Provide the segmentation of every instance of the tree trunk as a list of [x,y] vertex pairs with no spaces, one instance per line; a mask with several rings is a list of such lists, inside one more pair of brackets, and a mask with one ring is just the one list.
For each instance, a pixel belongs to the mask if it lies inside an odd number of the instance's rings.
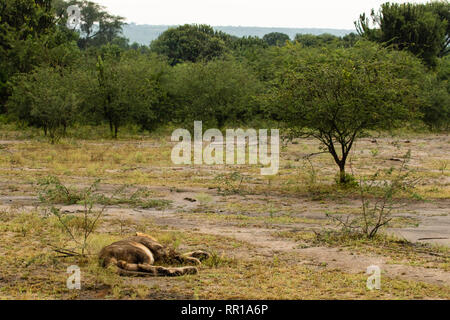
[[109,119],[110,132],[112,136],[113,134],[113,129],[114,131],[113,127],[113,123],[111,119]]
[[[346,184],[348,181],[345,169],[346,161],[348,157],[353,141],[347,146],[341,144],[342,152],[342,156],[340,159],[338,154],[339,153],[337,153],[333,142],[331,138],[327,141],[323,141],[326,146],[328,147],[328,151],[330,152],[339,168],[339,184]],[[353,137],[353,140],[356,135],[356,133]]]
[[345,184],[347,182],[345,168],[345,162],[342,161],[339,165],[340,171],[340,175],[339,180],[341,184]]

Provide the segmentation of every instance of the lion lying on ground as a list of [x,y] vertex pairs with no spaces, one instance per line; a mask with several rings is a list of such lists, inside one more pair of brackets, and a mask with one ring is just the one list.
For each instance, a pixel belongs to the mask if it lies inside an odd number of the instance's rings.
[[110,265],[114,265],[118,267],[118,271],[120,275],[129,276],[180,276],[190,274],[195,274],[199,271],[195,266],[177,267],[164,267],[153,264],[183,264],[200,265],[201,261],[210,257],[209,253],[201,250],[180,254],[169,248],[162,245],[153,237],[138,232],[135,236],[111,244],[103,248],[98,256],[103,267],[107,267]]

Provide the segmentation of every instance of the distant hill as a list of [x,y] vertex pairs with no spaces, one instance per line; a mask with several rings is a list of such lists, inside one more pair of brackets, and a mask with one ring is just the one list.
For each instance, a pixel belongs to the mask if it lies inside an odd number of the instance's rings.
[[[308,28],[278,28],[256,27],[246,27],[224,26],[215,26],[213,28],[238,37],[247,36],[257,36],[262,38],[264,35],[273,32],[279,32],[287,34],[292,40],[297,33],[304,34],[310,34],[317,35],[327,33],[339,36],[343,36],[356,30],[332,29]],[[170,27],[174,27],[176,26],[160,25],[140,25],[131,23],[123,27],[123,32],[124,36],[130,39],[130,44],[134,42],[147,45]]]

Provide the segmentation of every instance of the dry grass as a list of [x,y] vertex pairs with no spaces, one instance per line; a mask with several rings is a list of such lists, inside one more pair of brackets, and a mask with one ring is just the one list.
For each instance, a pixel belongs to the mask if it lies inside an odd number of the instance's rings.
[[[323,154],[313,158],[314,176],[313,180],[310,164],[302,159],[306,154],[319,151],[319,146],[313,139],[290,145],[282,151],[279,175],[272,177],[259,176],[259,166],[239,165],[227,167],[221,166],[212,167],[206,166],[175,167],[170,160],[170,156],[172,144],[164,139],[145,138],[145,140],[99,141],[64,141],[56,146],[45,142],[24,140],[9,143],[5,146],[6,150],[0,151],[0,175],[11,179],[31,182],[42,176],[51,175],[61,176],[66,182],[79,182],[79,179],[93,179],[101,177],[105,183],[151,185],[182,187],[186,185],[201,187],[218,187],[214,178],[220,173],[236,172],[248,178],[242,187],[242,192],[253,194],[272,193],[306,195],[320,194],[330,196],[341,193],[333,185],[337,169],[330,155]],[[393,159],[399,158],[410,148],[412,153],[411,167],[416,170],[415,175],[422,179],[416,191],[418,195],[428,198],[450,198],[450,166],[445,164],[450,160],[449,148],[450,138],[446,136],[439,136],[432,139],[426,138],[398,141],[391,139],[378,140],[376,144],[372,144],[369,139],[358,142],[352,153],[352,166],[356,174],[370,175],[380,168],[388,168],[397,164]]]
[[[129,217],[108,217],[93,235],[88,248],[91,255],[86,259],[58,258],[51,246],[70,246],[70,242],[55,219],[42,217],[40,210],[21,212],[11,209],[8,213],[0,212],[0,298],[13,299],[83,299],[87,298],[128,299],[150,298],[157,299],[334,299],[380,299],[450,298],[449,287],[441,287],[412,281],[384,278],[382,291],[370,292],[365,287],[366,276],[322,267],[305,265],[287,254],[270,257],[259,254],[249,243],[226,237],[182,231],[155,224],[151,219],[135,220]],[[170,156],[172,145],[165,136],[129,136],[116,142],[107,139],[79,140],[67,139],[53,146],[37,136],[37,132],[20,133],[11,131],[0,131],[2,139],[11,141],[0,142],[0,195],[8,197],[17,196],[36,196],[36,182],[43,177],[57,176],[63,183],[77,188],[88,185],[100,178],[105,192],[123,184],[146,188],[166,187],[171,189],[208,190],[197,193],[196,199],[199,205],[187,213],[194,219],[220,223],[235,223],[234,227],[274,227],[274,236],[315,246],[312,232],[290,232],[275,230],[279,225],[290,226],[303,225],[322,228],[329,225],[325,219],[310,215],[340,207],[347,213],[358,213],[352,204],[357,195],[355,190],[337,188],[334,183],[337,168],[328,154],[322,154],[312,159],[313,167],[303,159],[305,155],[319,151],[319,145],[313,140],[300,141],[282,149],[279,175],[272,177],[259,176],[259,166],[176,166],[171,163]],[[352,154],[352,167],[357,175],[369,175],[381,168],[387,168],[399,164],[394,160],[412,149],[411,166],[421,181],[411,201],[442,199],[450,199],[450,136],[415,135],[398,138],[377,138],[377,144],[368,139],[358,142]],[[204,265],[199,275],[170,279],[151,279],[137,280],[118,277],[113,271],[99,268],[95,254],[105,245],[136,231],[143,231],[153,234],[164,243],[180,250],[203,248],[216,253],[215,258]],[[337,246],[353,252],[372,252],[389,257],[391,262],[426,266],[448,271],[449,260],[431,259],[408,245],[393,241],[371,243],[346,239],[333,239],[329,241],[321,241],[321,245]],[[219,195],[217,176],[234,172],[246,177],[245,182],[230,195]],[[83,291],[70,291],[66,289],[66,268],[74,263],[80,265],[83,275]],[[411,218],[396,218],[397,226],[415,226],[419,222]],[[420,248],[431,253],[448,254],[448,248]],[[110,204],[135,207],[134,203],[121,201]],[[152,192],[151,198],[164,198],[168,194]],[[300,207],[299,201],[309,202]]]

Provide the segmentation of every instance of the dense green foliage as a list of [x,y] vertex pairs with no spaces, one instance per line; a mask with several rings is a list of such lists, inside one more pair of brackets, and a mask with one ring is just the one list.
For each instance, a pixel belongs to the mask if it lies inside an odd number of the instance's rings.
[[[370,20],[364,13],[356,24],[359,33],[363,36],[372,41],[376,41],[387,45],[391,45],[401,50],[405,49],[422,58],[428,65],[433,66],[437,63],[437,57],[442,57],[446,55],[450,52],[450,5],[448,1],[442,1],[423,4],[416,4],[408,3],[398,4],[386,3],[382,5],[378,14],[373,9]],[[371,23],[376,25],[374,28],[369,27]]]
[[192,124],[196,120],[201,119],[211,126],[221,128],[226,124],[233,126],[239,123],[243,124],[255,114],[256,104],[255,98],[260,91],[261,85],[252,71],[233,59],[216,60],[205,63],[189,63],[177,65],[172,71],[170,92],[175,110],[174,119]]
[[351,47],[356,44],[360,37],[354,33],[351,33],[343,37],[338,37],[331,34],[323,34],[318,36],[310,34],[297,34],[295,38],[295,42],[301,43],[304,47],[327,47],[342,48]]
[[[51,5],[51,0],[45,0],[38,1],[28,0],[3,0],[0,4],[0,112],[5,111],[4,107],[7,97],[7,83],[11,75],[17,71],[22,72],[27,72],[31,71],[31,66],[39,62],[42,58],[42,50],[36,51],[36,49],[47,49],[54,46],[54,39],[49,39],[49,36],[52,32],[54,28],[54,20],[52,16]],[[45,45],[41,45],[43,38],[50,42]]]
[[421,110],[423,114],[423,121],[432,129],[438,129],[440,128],[449,130],[450,126],[450,56],[448,55],[445,57],[438,60],[435,72],[428,74],[426,81],[424,81],[422,90],[425,94],[425,98],[421,106]]

